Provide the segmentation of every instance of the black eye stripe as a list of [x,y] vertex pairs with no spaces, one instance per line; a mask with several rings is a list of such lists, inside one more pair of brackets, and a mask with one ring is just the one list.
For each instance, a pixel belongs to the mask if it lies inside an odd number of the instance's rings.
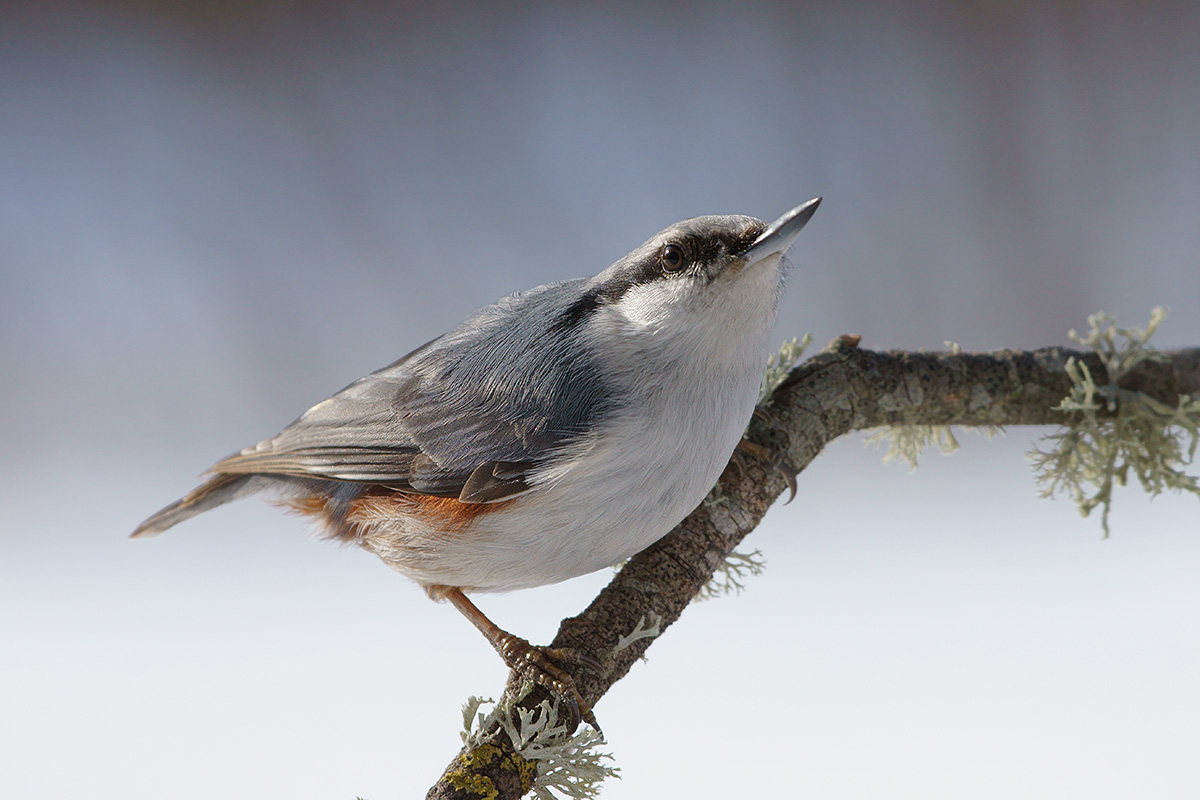
[[[689,275],[698,280],[711,279],[707,266],[718,260],[735,257],[751,246],[767,225],[749,217],[702,217],[679,223],[661,232],[639,248],[617,262],[594,280],[581,296],[564,309],[556,323],[556,330],[564,331],[580,323],[605,306],[619,303],[624,296],[636,287],[662,281],[677,281]],[[676,246],[683,259],[676,263],[675,254],[667,250]]]

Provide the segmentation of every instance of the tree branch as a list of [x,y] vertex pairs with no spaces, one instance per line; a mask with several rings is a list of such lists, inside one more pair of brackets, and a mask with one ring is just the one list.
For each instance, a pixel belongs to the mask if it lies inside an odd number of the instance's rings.
[[[881,352],[857,349],[857,336],[836,338],[824,351],[797,367],[771,398],[772,422],[752,421],[747,437],[768,447],[801,472],[829,442],[849,432],[888,425],[943,425],[988,426],[1068,424],[1071,415],[1053,410],[1071,390],[1072,382],[1065,368],[1069,357],[1085,364],[1099,384],[1108,380],[1104,365],[1095,353],[1053,348],[1030,351],[1000,351],[986,354]],[[573,674],[583,698],[593,706],[646,651],[653,639],[643,637],[616,653],[617,642],[645,620],[657,618],[662,630],[674,622],[743,538],[754,529],[787,485],[779,472],[770,465],[748,460],[744,470],[727,469],[720,482],[722,501],[700,506],[669,534],[629,561],[583,613],[563,621],[551,646],[572,648],[606,665],[604,676],[578,667]],[[427,796],[431,798],[519,797],[529,790],[530,763],[516,754],[504,731],[498,730],[484,759],[462,750]],[[1122,388],[1142,392],[1173,407],[1181,395],[1200,396],[1200,347],[1164,353],[1165,359],[1142,361],[1119,382]],[[552,696],[539,685],[518,702],[530,709]],[[518,691],[511,681],[505,692]]]

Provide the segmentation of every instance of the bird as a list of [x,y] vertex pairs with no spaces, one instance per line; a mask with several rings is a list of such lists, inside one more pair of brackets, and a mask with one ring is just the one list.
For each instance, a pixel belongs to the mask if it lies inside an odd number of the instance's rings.
[[593,658],[529,643],[494,624],[467,595],[553,584],[623,562],[667,534],[705,498],[730,460],[756,407],[771,331],[789,267],[787,252],[822,200],[818,197],[788,211],[770,224],[746,215],[699,216],[670,225],[595,276],[553,283],[510,295],[469,315],[460,325],[310,408],[280,433],[216,462],[206,482],[143,521],[131,535],[137,539],[159,534],[184,520],[244,496],[258,494],[315,520],[327,538],[360,546],[424,588],[432,599],[448,601],[481,631],[511,669],[549,686],[567,700],[576,726],[581,717],[599,728],[564,665],[567,661],[600,670]]

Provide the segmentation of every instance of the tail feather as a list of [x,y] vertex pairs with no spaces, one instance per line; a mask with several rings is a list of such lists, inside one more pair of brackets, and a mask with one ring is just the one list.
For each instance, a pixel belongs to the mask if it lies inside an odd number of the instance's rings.
[[179,500],[165,507],[140,524],[131,535],[131,538],[152,537],[191,517],[231,501],[258,488],[252,481],[259,476],[247,474],[240,475],[218,474]]

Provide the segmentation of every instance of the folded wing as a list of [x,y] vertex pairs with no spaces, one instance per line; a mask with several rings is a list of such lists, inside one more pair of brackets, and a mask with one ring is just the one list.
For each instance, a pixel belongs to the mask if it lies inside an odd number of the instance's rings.
[[423,494],[457,497],[464,502],[495,502],[530,489],[537,468],[591,431],[607,408],[605,387],[594,365],[578,354],[586,351],[574,340],[578,333],[569,323],[570,301],[576,296],[571,284],[555,284],[506,299],[473,315],[455,330],[355,383],[309,410],[277,436],[220,461],[211,470],[218,475],[264,474],[384,485]]

